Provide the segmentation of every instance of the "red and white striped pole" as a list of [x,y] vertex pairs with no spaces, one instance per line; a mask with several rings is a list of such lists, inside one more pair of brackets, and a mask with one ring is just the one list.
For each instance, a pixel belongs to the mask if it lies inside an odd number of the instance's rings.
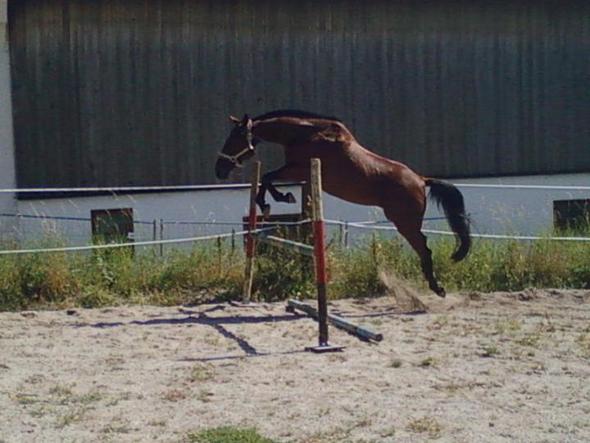
[[255,238],[252,232],[256,230],[257,224],[256,195],[257,196],[259,187],[261,166],[261,162],[257,161],[254,165],[251,181],[250,200],[248,223],[248,233],[246,236],[246,245],[245,249],[246,255],[246,262],[245,275],[243,287],[243,294],[242,299],[243,303],[249,303],[251,299],[252,286],[254,269],[253,263],[255,252]]
[[309,349],[316,352],[322,352],[339,351],[344,348],[329,345],[328,326],[327,295],[327,278],[325,248],[325,226],[323,218],[322,190],[321,169],[321,161],[314,157],[311,161],[311,194],[312,216],[314,244],[315,273],[318,297],[319,346]]

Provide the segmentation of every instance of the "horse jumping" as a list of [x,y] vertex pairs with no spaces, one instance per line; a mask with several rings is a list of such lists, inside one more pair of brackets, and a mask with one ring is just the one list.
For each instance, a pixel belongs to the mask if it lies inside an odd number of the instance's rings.
[[465,211],[463,196],[455,186],[447,182],[421,176],[402,163],[378,155],[362,147],[340,119],[307,112],[289,110],[278,110],[251,119],[247,114],[241,119],[230,117],[234,125],[220,153],[215,166],[216,176],[220,179],[226,179],[235,167],[241,167],[244,161],[254,156],[256,146],[261,140],[283,145],[285,156],[285,166],[263,175],[256,201],[265,216],[269,215],[270,207],[265,201],[266,190],[270,192],[275,201],[295,203],[295,197],[290,193],[284,194],[277,190],[273,183],[277,181],[304,181],[309,179],[311,157],[321,159],[323,188],[328,193],[350,202],[381,207],[385,214],[420,257],[422,270],[431,290],[441,297],[445,297],[445,290],[438,283],[434,274],[431,254],[426,237],[421,231],[426,205],[426,187],[430,187],[430,196],[443,209],[450,227],[456,235],[458,245],[452,256],[454,261],[462,260],[469,251],[471,243],[469,223]]

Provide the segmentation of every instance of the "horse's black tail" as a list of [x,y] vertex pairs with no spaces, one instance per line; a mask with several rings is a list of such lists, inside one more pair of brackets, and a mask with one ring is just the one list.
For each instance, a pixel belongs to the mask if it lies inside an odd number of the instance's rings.
[[430,196],[436,203],[439,208],[442,206],[449,225],[458,238],[459,244],[452,256],[453,261],[460,261],[468,254],[471,244],[469,220],[465,213],[465,208],[463,196],[455,186],[450,183],[435,179],[427,178],[425,181],[426,185],[430,187]]

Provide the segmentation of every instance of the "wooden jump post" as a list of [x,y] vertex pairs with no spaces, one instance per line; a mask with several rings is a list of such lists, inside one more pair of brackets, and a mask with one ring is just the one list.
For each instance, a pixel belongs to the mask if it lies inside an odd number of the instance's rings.
[[316,352],[321,352],[341,350],[341,347],[334,347],[329,344],[327,300],[327,280],[325,250],[325,227],[323,217],[322,188],[321,173],[321,161],[314,157],[311,161],[311,198],[313,230],[315,275],[317,290],[318,314],[317,318],[319,326],[319,342],[317,347],[312,347],[307,349]]
[[242,303],[249,303],[251,300],[252,287],[254,268],[254,261],[256,242],[255,236],[252,232],[256,230],[257,222],[257,216],[256,197],[258,193],[260,179],[261,163],[260,161],[256,161],[253,170],[251,180],[248,226],[248,233],[246,236],[246,260],[245,275],[243,287]]
[[[258,240],[272,246],[296,251],[301,254],[314,258],[314,265],[317,290],[317,310],[307,304],[292,300],[288,302],[287,310],[293,312],[297,310],[304,312],[317,320],[319,327],[318,346],[305,348],[314,352],[328,352],[341,351],[344,347],[331,345],[329,341],[328,320],[334,325],[356,335],[362,339],[380,341],[382,336],[362,327],[356,325],[340,317],[328,314],[327,305],[327,280],[325,246],[325,226],[323,216],[321,168],[321,161],[315,158],[311,160],[311,172],[310,176],[311,188],[310,197],[311,203],[314,246],[263,233],[257,236]],[[244,302],[250,302],[253,274],[253,265],[255,250],[254,235],[248,234],[246,238],[246,271],[244,285]],[[254,231],[256,227],[256,206],[255,197],[258,191],[258,185],[260,174],[260,163],[257,162],[252,180],[248,231]]]

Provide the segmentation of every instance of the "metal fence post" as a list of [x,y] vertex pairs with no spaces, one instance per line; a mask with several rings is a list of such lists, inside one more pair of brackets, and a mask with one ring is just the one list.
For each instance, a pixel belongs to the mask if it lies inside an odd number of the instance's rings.
[[[164,240],[164,223],[163,219],[160,219],[160,240]],[[160,256],[163,256],[163,243],[160,243],[159,248]]]
[[[152,237],[153,241],[157,241],[157,221],[155,218],[153,221]],[[156,245],[154,245],[153,252],[155,256],[157,254],[156,250],[157,251],[158,246]]]

